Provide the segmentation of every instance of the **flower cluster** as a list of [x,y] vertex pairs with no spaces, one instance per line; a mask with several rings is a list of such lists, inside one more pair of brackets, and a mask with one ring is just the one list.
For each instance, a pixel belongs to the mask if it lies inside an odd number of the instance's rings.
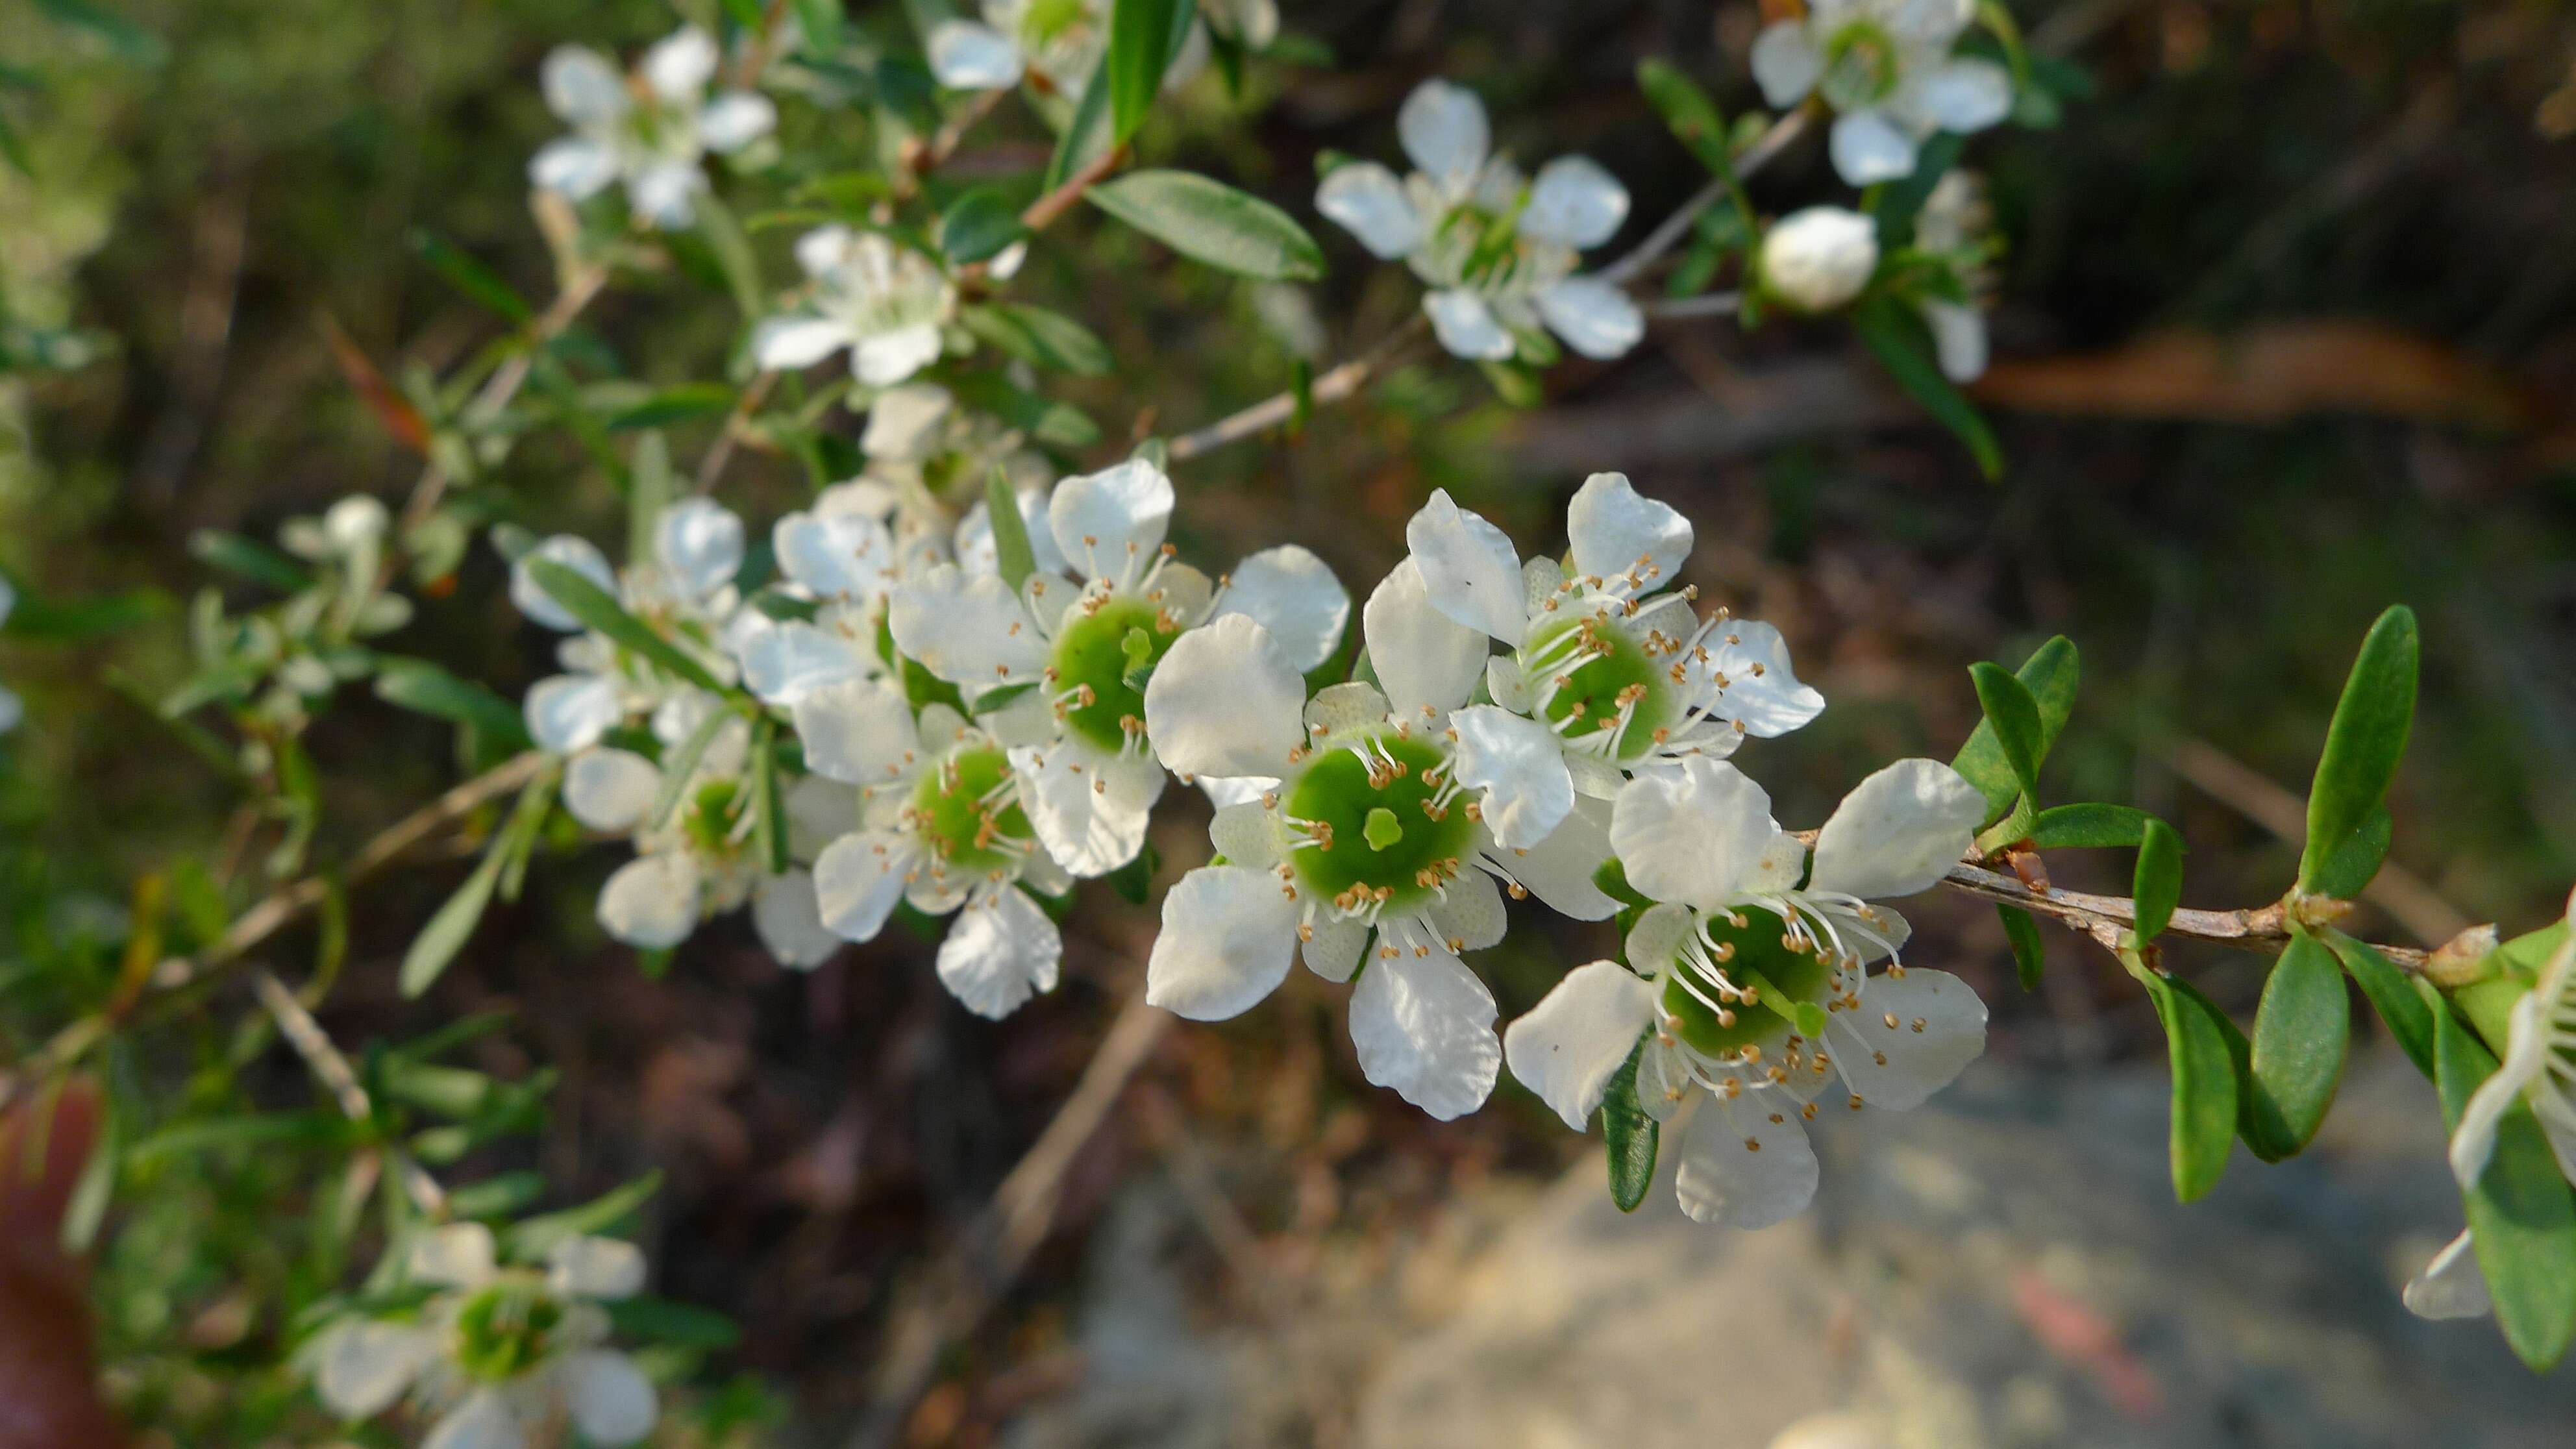
[[694,219],[696,198],[708,188],[701,165],[705,154],[734,155],[771,133],[776,125],[775,104],[755,90],[707,91],[722,59],[717,43],[706,31],[691,24],[649,48],[631,81],[610,59],[585,46],[561,46],[546,57],[541,78],[546,103],[573,131],[540,150],[529,163],[531,183],[577,203],[619,183],[638,222],[658,228],[687,227]]
[[1794,106],[1813,96],[1836,115],[1829,147],[1836,169],[1851,186],[1866,186],[1903,179],[1915,172],[1919,145],[1936,132],[1974,133],[2004,120],[2013,105],[2011,74],[1994,61],[1954,53],[1976,15],[1974,0],[1813,0],[1802,17],[1778,20],[1764,30],[1753,47],[1750,66],[1767,102],[1778,109]]

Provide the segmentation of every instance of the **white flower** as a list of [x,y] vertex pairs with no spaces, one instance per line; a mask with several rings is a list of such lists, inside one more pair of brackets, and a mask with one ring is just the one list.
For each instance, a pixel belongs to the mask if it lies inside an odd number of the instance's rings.
[[904,575],[908,557],[899,549],[884,517],[870,507],[875,502],[852,485],[836,485],[818,497],[812,510],[787,513],[773,527],[771,546],[787,593],[817,603],[812,619],[759,619],[732,634],[745,686],[766,703],[789,707],[815,689],[842,682],[876,677],[888,667],[880,646],[889,594]]
[[1750,59],[1754,75],[1770,106],[1787,109],[1814,93],[1837,115],[1829,147],[1837,171],[1853,186],[1866,186],[1912,175],[1920,143],[1937,131],[1971,133],[1996,124],[2012,110],[2011,77],[2003,67],[1985,59],[1953,55],[1956,42],[1975,16],[1972,0],[1815,0],[1803,17],[1775,22],[1757,38]]
[[740,519],[706,499],[689,499],[670,508],[656,523],[653,558],[635,561],[621,578],[594,544],[572,535],[550,536],[513,563],[510,594],[524,616],[545,627],[573,634],[557,650],[566,672],[540,680],[529,689],[522,707],[532,738],[543,749],[569,755],[592,746],[609,731],[696,692],[696,687],[585,627],[544,590],[531,565],[541,558],[567,567],[619,598],[624,608],[721,681],[735,677],[732,634],[743,627],[739,594],[733,582],[744,552]]
[[1599,819],[1574,809],[1544,838],[1517,849],[1498,844],[1460,780],[1461,741],[1446,728],[1446,712],[1464,702],[1476,671],[1451,667],[1415,630],[1426,610],[1392,614],[1380,607],[1384,586],[1363,617],[1369,652],[1383,679],[1414,681],[1419,707],[1360,682],[1329,686],[1307,702],[1300,674],[1267,629],[1249,619],[1226,619],[1181,638],[1157,670],[1146,694],[1146,714],[1166,762],[1179,773],[1265,781],[1257,797],[1219,809],[1210,833],[1223,862],[1192,871],[1168,893],[1148,965],[1147,1000],[1194,1020],[1220,1020],[1246,1011],[1281,984],[1294,953],[1328,981],[1361,976],[1350,1001],[1351,1031],[1365,1075],[1443,1120],[1482,1104],[1500,1066],[1493,997],[1459,957],[1500,940],[1506,924],[1498,881],[1516,897],[1529,892],[1576,919],[1606,919],[1616,906],[1591,880],[1609,854]]
[[677,229],[693,221],[695,196],[708,186],[700,165],[704,153],[733,154],[773,131],[777,117],[773,103],[755,92],[735,90],[706,94],[720,59],[715,42],[704,30],[688,25],[649,49],[639,68],[642,84],[633,88],[609,59],[586,47],[561,46],[545,58],[541,80],[547,104],[574,132],[543,147],[530,162],[531,183],[577,202],[622,181],[635,217],[657,227]]
[[[1135,858],[1165,780],[1144,691],[1175,642],[1206,623],[1239,617],[1262,622],[1293,670],[1323,664],[1342,635],[1350,601],[1328,567],[1308,551],[1290,544],[1252,554],[1217,586],[1194,568],[1174,562],[1164,539],[1175,497],[1169,478],[1149,460],[1133,459],[1105,471],[1061,480],[1028,530],[1034,553],[1043,537],[1051,551],[1017,592],[995,573],[942,564],[895,590],[889,613],[893,639],[901,654],[959,689],[980,714],[1007,700],[1029,722],[1026,735],[1009,741],[1023,807],[1046,852],[1076,877],[1101,876]],[[957,552],[971,563],[990,553],[989,518],[978,519],[979,539],[961,528]]]
[[658,1393],[630,1357],[602,1347],[610,1326],[601,1303],[633,1296],[642,1286],[646,1265],[632,1243],[579,1236],[556,1244],[543,1269],[500,1264],[492,1231],[474,1222],[431,1228],[411,1241],[406,1281],[437,1290],[412,1320],[348,1318],[327,1329],[308,1350],[317,1395],[335,1412],[354,1420],[373,1417],[406,1396],[438,1419],[423,1443],[436,1449],[517,1449],[567,1416],[592,1444],[623,1445],[640,1441],[658,1420]]
[[956,311],[956,287],[938,261],[881,235],[831,223],[807,233],[796,245],[797,260],[813,283],[813,296],[799,311],[763,321],[755,331],[752,348],[761,367],[773,370],[803,369],[847,347],[853,374],[860,382],[881,388],[900,383],[940,357],[944,325]]
[[[1507,846],[1544,838],[1580,795],[1614,797],[1626,775],[1696,756],[1730,755],[1745,736],[1774,737],[1804,725],[1824,708],[1821,694],[1797,680],[1778,629],[1759,621],[1697,616],[1694,589],[1667,590],[1694,543],[1690,522],[1665,504],[1639,496],[1622,473],[1589,476],[1567,510],[1573,574],[1550,557],[1521,562],[1503,531],[1438,490],[1407,525],[1410,560],[1386,580],[1369,604],[1373,664],[1400,709],[1454,708],[1481,677],[1494,703],[1458,709],[1460,783],[1479,790],[1485,821]],[[1391,656],[1374,649],[1380,631],[1415,643]],[[1488,636],[1512,652],[1488,658]]]
[[1631,350],[1643,335],[1643,315],[1623,291],[1596,277],[1575,275],[1580,252],[1607,241],[1626,219],[1630,199],[1619,181],[1586,157],[1553,160],[1528,182],[1508,160],[1490,155],[1490,128],[1483,105],[1474,93],[1436,78],[1417,87],[1399,111],[1399,139],[1418,170],[1406,179],[1376,162],[1353,162],[1335,168],[1318,187],[1317,208],[1384,260],[1404,259],[1428,289],[1422,305],[1445,349],[1464,358],[1502,361],[1520,350],[1518,337],[1545,327],[1588,358],[1612,358]]
[[[1599,1106],[1611,1077],[1636,1050],[1638,1104],[1658,1121],[1672,1120],[1695,1094],[1705,1094],[1686,1130],[1677,1187],[1683,1209],[1696,1220],[1762,1228],[1802,1210],[1816,1187],[1817,1164],[1803,1128],[1832,1077],[1840,1077],[1850,1106],[1916,1107],[1983,1051],[1986,1010],[1966,984],[1945,972],[1906,968],[1896,959],[1910,931],[1901,917],[1869,901],[1927,890],[1966,849],[1985,808],[1980,793],[1947,765],[1905,759],[1863,780],[1820,831],[1812,854],[1773,821],[1766,792],[1728,763],[1697,757],[1673,773],[1636,779],[1618,798],[1609,834],[1632,886],[1655,901],[1628,935],[1629,967],[1603,961],[1577,969],[1505,1034],[1511,1070],[1578,1131]],[[1883,958],[1888,969],[1871,977],[1865,966]]]
[[814,873],[822,924],[842,939],[865,942],[877,934],[900,902],[931,916],[960,911],[937,955],[940,980],[973,1012],[998,1019],[1056,983],[1062,947],[1057,927],[1029,892],[1053,896],[1070,889],[1071,879],[1037,845],[1013,765],[1002,738],[977,728],[945,705],[930,705],[916,719],[901,687],[888,680],[837,684],[808,694],[794,709],[810,768],[823,777],[859,786],[859,828],[835,839],[816,859]]
[[1918,250],[1943,262],[1969,300],[1963,301],[1927,296],[1917,305],[1934,342],[1938,365],[1948,379],[1965,385],[1983,375],[1990,354],[1982,301],[1993,285],[1986,240],[1994,222],[1981,177],[1957,168],[1943,174],[1924,203],[1915,223],[1914,245]]
[[2454,1174],[2464,1189],[2476,1186],[2492,1157],[2499,1124],[2517,1102],[2529,1105],[2538,1120],[2564,1175],[2576,1185],[2576,894],[2571,894],[2566,914],[2571,934],[2545,964],[2532,987],[2510,1008],[2508,1045],[2498,1070],[2481,1083],[2464,1108],[2452,1138],[2449,1155]]
[[1859,296],[1874,275],[1879,256],[1875,222],[1864,214],[1837,207],[1815,205],[1774,222],[1764,237],[1761,261],[1763,284],[1774,294],[1804,312],[1825,312],[1841,307]]
[[[940,85],[957,90],[995,90],[1010,87],[1033,74],[1033,85],[1068,103],[1080,100],[1108,44],[1110,0],[982,0],[982,22],[952,19],[935,24],[926,39],[929,65]],[[1275,0],[1199,0],[1200,19],[1253,50],[1262,49],[1276,39],[1279,23]],[[1165,71],[1166,89],[1184,83],[1206,65],[1209,37],[1196,21],[1182,49]]]

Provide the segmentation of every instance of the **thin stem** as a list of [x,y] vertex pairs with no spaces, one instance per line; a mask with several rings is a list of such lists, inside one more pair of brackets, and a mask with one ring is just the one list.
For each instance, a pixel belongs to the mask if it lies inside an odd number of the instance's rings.
[[766,399],[780,375],[777,371],[762,371],[745,390],[727,417],[724,426],[703,459],[694,481],[694,491],[701,495],[710,494],[719,480],[752,416]]
[[1648,303],[1642,309],[1649,318],[1663,320],[1733,315],[1740,311],[1743,300],[1742,292],[1706,293],[1693,297],[1663,299]]
[[1782,115],[1734,162],[1732,178],[1714,177],[1652,231],[1637,247],[1601,271],[1602,279],[1622,286],[1677,245],[1704,211],[1731,193],[1734,185],[1764,168],[1805,132],[1809,114],[1801,108]]
[[[350,1063],[311,1014],[270,968],[260,967],[252,976],[252,988],[283,1034],[351,1121],[363,1123],[373,1120],[372,1102]],[[444,1219],[449,1204],[443,1187],[411,1156],[395,1149],[392,1154],[405,1190],[425,1217]]]
[[[1294,415],[1297,401],[1294,392],[1282,393],[1209,426],[1171,440],[1167,455],[1173,462],[1184,461],[1290,420]],[[1315,404],[1335,402],[1353,395],[1377,372],[1395,360],[1426,329],[1426,321],[1417,313],[1407,324],[1383,338],[1361,357],[1348,361],[1315,378],[1309,390],[1308,397]]]
[[[2017,878],[1964,861],[1950,869],[1941,883],[1960,892],[2050,917],[2087,934],[2116,952],[2120,935],[2135,926],[2136,910],[2133,899],[2029,886]],[[2244,949],[2276,953],[2292,938],[2290,914],[2279,904],[2255,908],[2231,910],[2175,909],[2167,929],[2168,934]],[[2372,948],[2405,970],[2420,972],[2428,956],[2424,950],[2376,943]]]

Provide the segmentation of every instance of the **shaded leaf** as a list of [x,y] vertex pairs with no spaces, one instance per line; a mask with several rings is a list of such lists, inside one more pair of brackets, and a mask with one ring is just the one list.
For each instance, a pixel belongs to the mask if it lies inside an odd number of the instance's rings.
[[442,905],[406,951],[399,975],[400,990],[406,998],[416,998],[428,989],[452,962],[471,936],[494,893],[502,863],[499,852],[488,852],[459,890]]
[[2213,1189],[2223,1174],[2237,1128],[2237,1070],[2229,1039],[2233,1029],[2216,1007],[2186,985],[2150,971],[2141,974],[2167,1036],[2172,1080],[2169,1144],[2170,1169],[2178,1202],[2196,1201]]
[[2084,803],[2053,807],[2038,813],[2029,836],[2036,848],[2133,848],[2141,843],[2146,825],[2152,817],[2133,807],[2099,803]]
[[1102,69],[1108,85],[1113,141],[1122,144],[1133,136],[1159,95],[1169,64],[1179,52],[1197,18],[1195,0],[1112,0],[1107,48]]
[[412,253],[434,269],[463,295],[515,324],[527,324],[534,319],[533,309],[505,280],[475,257],[426,228],[414,227],[405,238]]
[[[2039,707],[2039,750],[2042,760],[2069,718],[2080,677],[2080,658],[2076,646],[2062,634],[2051,638],[2035,651],[2015,673]],[[2019,783],[1990,724],[1981,719],[1953,760],[1953,767],[1984,794],[1989,806],[1984,824],[1993,825],[2012,811],[2020,795]]]
[[2182,881],[2182,845],[2178,834],[2164,822],[2149,817],[2137,851],[2133,887],[2136,914],[2135,933],[2141,944],[2162,933],[2179,901]]
[[1326,267],[1320,246],[1289,214],[1263,200],[1194,172],[1144,169],[1095,186],[1084,194],[1092,204],[1183,254],[1220,269],[1268,280],[1310,280],[1322,276]]
[[1659,1123],[1643,1111],[1636,1098],[1636,1077],[1647,1038],[1643,1036],[1611,1079],[1599,1111],[1604,1133],[1612,1199],[1622,1212],[1632,1212],[1642,1203],[1653,1179],[1659,1139]]
[[1059,313],[1033,306],[997,302],[961,309],[960,320],[973,334],[1010,356],[1034,365],[1090,376],[1104,375],[1111,369],[1112,357],[1105,343],[1078,322]]
[[2018,979],[2024,991],[2035,991],[2042,982],[2045,967],[2044,945],[2035,920],[2029,911],[2015,906],[1999,904],[1997,908],[2015,960]]
[[1035,570],[1033,546],[1022,514],[1006,475],[998,468],[987,478],[986,498],[999,575],[1016,593]]
[[951,261],[960,266],[988,260],[1029,234],[1016,208],[996,186],[978,186],[959,195],[941,215],[939,245]]
[[1867,299],[1849,313],[1856,331],[1901,388],[1966,446],[1988,480],[2000,479],[2005,465],[2000,446],[1981,414],[1939,369],[1925,328],[1915,314],[1893,298],[1881,296]]
[[2381,803],[2408,741],[2416,695],[2419,645],[2416,620],[2411,610],[2401,605],[2385,610],[2364,640],[2332,720],[2309,794],[2307,843],[2302,856],[2299,878],[2303,890],[2315,891],[2327,876],[2335,855]]
[[546,593],[585,626],[609,637],[613,642],[686,681],[713,692],[723,693],[723,687],[703,666],[626,611],[616,599],[584,575],[552,559],[536,558],[526,560],[532,576]]
[[2303,1149],[2316,1133],[2336,1093],[2349,1048],[2350,1008],[2339,962],[2325,944],[2303,932],[2295,934],[2267,980],[2250,1035],[2249,1092],[2240,1107],[2240,1125],[2249,1148],[2265,1161],[2279,1161]]

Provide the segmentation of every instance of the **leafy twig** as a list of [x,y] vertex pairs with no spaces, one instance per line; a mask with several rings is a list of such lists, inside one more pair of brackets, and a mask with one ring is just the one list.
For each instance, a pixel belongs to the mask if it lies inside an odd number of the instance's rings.
[[[288,1041],[351,1121],[363,1123],[372,1120],[373,1104],[353,1068],[309,1011],[269,968],[261,967],[252,976],[252,989]],[[439,1220],[447,1215],[447,1193],[425,1169],[406,1153],[392,1153],[406,1193],[425,1216]]]

